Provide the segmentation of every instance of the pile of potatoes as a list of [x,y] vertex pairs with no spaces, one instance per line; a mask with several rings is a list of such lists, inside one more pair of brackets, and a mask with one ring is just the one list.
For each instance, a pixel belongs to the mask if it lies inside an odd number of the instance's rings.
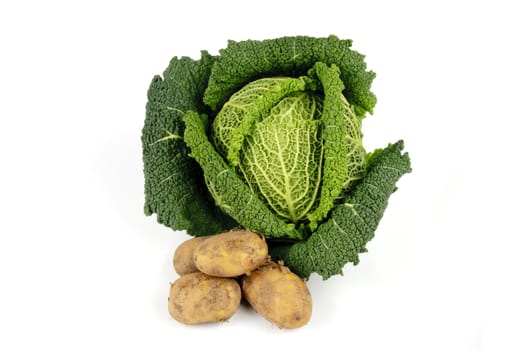
[[305,281],[281,264],[272,262],[268,254],[268,247],[263,237],[250,231],[238,229],[211,236],[194,238],[184,242],[175,251],[173,261],[174,269],[181,277],[171,284],[168,302],[170,315],[176,320],[185,324],[195,324],[224,321],[234,315],[243,297],[259,314],[280,328],[297,328],[306,324],[310,319],[312,311],[312,300]]

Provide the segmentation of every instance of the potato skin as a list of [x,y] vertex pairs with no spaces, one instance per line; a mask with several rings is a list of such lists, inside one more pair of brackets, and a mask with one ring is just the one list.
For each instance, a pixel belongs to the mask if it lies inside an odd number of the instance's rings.
[[268,320],[281,328],[291,329],[303,326],[310,320],[312,312],[312,300],[311,295],[306,285],[305,281],[284,266],[274,263],[270,263],[262,267],[248,275],[243,277],[242,284],[243,296],[256,311]]
[[208,237],[196,237],[191,239],[187,240],[178,246],[174,253],[173,258],[173,265],[176,272],[181,276],[191,273],[199,271],[195,265],[194,260],[194,255],[195,249]]
[[200,272],[185,275],[180,278],[171,284],[170,292],[168,302],[168,307],[170,315],[176,320],[185,324],[197,324],[224,321],[230,318],[236,311],[240,305],[241,295],[240,285],[233,279],[209,276]]
[[247,230],[232,230],[208,238],[196,248],[194,255],[194,260],[195,264],[199,270],[209,275],[223,277],[234,277],[243,275],[252,271],[267,261],[268,257],[268,247],[264,238],[257,234]]

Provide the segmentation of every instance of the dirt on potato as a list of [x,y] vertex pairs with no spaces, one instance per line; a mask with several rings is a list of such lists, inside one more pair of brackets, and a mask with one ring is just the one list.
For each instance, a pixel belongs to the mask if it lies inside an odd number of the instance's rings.
[[176,272],[181,276],[191,273],[199,271],[194,262],[194,253],[197,247],[208,238],[206,237],[197,237],[184,241],[175,251],[173,257],[173,265]]
[[186,324],[196,324],[225,321],[231,317],[237,310],[240,304],[241,296],[241,290],[239,285],[236,280],[229,278],[213,277],[200,272],[185,275],[180,278],[171,284],[168,302],[168,307],[170,315],[179,322]]
[[212,276],[227,277],[234,277],[249,273],[267,261],[268,257],[268,247],[264,238],[256,233],[246,230],[239,229],[222,233],[208,238],[196,248],[194,255],[194,261],[196,266],[200,271]]
[[312,312],[312,298],[304,280],[282,265],[272,262],[261,267],[242,279],[242,288],[243,296],[256,311],[268,320],[280,328],[285,328],[289,329],[303,326],[310,320]]

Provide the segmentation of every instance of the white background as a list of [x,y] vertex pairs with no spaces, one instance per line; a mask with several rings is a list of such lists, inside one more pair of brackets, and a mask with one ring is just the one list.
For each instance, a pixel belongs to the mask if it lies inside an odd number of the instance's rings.
[[[303,1],[295,3],[282,1],[237,2],[196,0],[179,2],[91,1],[2,1],[0,13],[0,349],[162,349],[207,346],[261,349],[305,346],[368,349],[524,349],[525,310],[524,295],[523,157],[525,56],[523,14],[518,1]],[[229,40],[260,39],[299,34],[317,36],[333,34],[354,40],[354,48],[366,55],[367,66],[378,74],[372,88],[379,98],[374,114],[364,121],[365,146],[370,150],[404,138],[415,170],[402,178],[376,234],[358,266],[346,266],[344,274],[325,281],[314,275],[308,283],[315,301],[312,322],[299,330],[280,330],[244,306],[228,323],[189,327],[172,320],[167,313],[168,284],[177,277],[171,266],[172,251],[188,236],[182,232],[174,232],[143,214],[143,182],[140,135],[144,119],[147,89],[153,75],[162,73],[172,56],[198,57],[202,48],[214,54]]]

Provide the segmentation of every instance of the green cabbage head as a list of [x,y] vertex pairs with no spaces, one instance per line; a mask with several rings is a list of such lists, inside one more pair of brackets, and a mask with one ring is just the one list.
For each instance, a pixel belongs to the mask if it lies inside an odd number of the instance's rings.
[[411,169],[408,154],[402,154],[403,141],[368,154],[363,147],[361,125],[366,114],[371,113],[377,99],[370,89],[375,73],[367,71],[364,56],[350,49],[352,42],[332,36],[321,38],[298,36],[258,41],[231,42],[215,56],[203,51],[200,59],[174,58],[162,76],[155,76],[149,88],[145,123],[142,136],[145,183],[145,212],[148,216],[156,212],[158,221],[176,230],[185,230],[191,235],[209,235],[240,226],[265,235],[270,246],[272,258],[281,259],[295,272],[306,277],[315,271],[326,278],[338,273],[347,262],[358,263],[358,254],[366,251],[365,245],[371,239],[399,178]]
[[342,93],[343,84],[339,79],[339,71],[335,66],[331,68],[322,63],[316,63],[308,76],[261,78],[247,84],[231,96],[221,109],[212,123],[211,136],[216,147],[232,167],[236,167],[239,174],[257,196],[262,199],[280,219],[294,223],[309,222],[311,227],[324,218],[343,189],[364,175],[366,154],[361,141],[360,121]]

